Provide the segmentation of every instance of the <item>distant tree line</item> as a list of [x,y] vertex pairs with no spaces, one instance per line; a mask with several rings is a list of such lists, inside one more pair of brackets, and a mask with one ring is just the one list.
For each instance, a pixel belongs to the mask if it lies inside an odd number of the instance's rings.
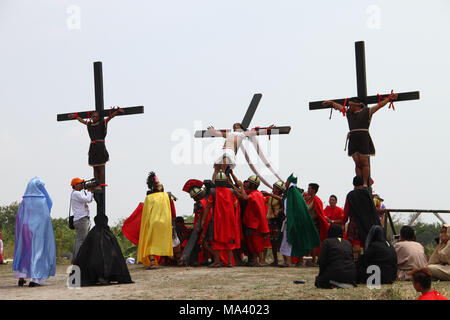
[[[4,245],[4,258],[9,259],[13,258],[14,252],[14,241],[16,216],[20,203],[15,202],[7,206],[0,206],[0,231]],[[58,261],[61,261],[61,256],[68,253],[72,253],[76,235],[75,230],[71,230],[68,225],[68,218],[52,218],[52,224],[55,238],[56,252]],[[437,222],[432,224],[423,222],[419,219],[413,225],[416,232],[417,241],[425,247],[427,255],[430,255],[436,246],[435,238],[439,236],[440,229],[441,225]],[[130,257],[136,258],[137,251],[137,247],[126,238],[122,232],[121,228],[125,219],[119,220],[115,225],[109,227],[116,237],[125,258]],[[394,216],[393,221],[396,232],[399,233],[402,226],[406,224],[398,218]],[[193,215],[185,216],[184,217],[186,223],[192,223]],[[389,225],[387,235],[389,240],[393,239],[392,232]]]

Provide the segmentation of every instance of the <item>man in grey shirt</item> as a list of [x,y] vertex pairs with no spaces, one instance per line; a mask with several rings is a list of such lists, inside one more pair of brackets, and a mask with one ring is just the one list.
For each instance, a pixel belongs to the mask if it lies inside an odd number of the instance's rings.
[[74,217],[74,225],[76,232],[76,238],[74,247],[73,258],[72,262],[76,257],[80,248],[88,233],[90,228],[90,219],[88,203],[92,202],[93,198],[93,194],[88,190],[83,190],[83,182],[85,181],[79,178],[74,178],[71,183],[73,190],[71,196],[71,207]]

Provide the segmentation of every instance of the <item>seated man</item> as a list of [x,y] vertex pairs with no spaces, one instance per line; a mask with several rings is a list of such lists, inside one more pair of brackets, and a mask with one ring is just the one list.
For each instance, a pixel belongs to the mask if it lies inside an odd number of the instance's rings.
[[450,235],[450,229],[448,224],[443,224],[441,228],[439,239],[439,243],[436,248],[432,255],[430,256],[428,268],[429,268],[432,274],[433,278],[441,280],[450,280],[450,243],[448,242]]
[[424,247],[420,243],[416,242],[416,239],[414,229],[410,226],[405,226],[401,227],[400,234],[400,241],[394,244],[394,248],[397,254],[398,265],[397,280],[410,280],[412,276],[407,273],[414,269],[422,268],[427,266],[427,258],[425,254]]

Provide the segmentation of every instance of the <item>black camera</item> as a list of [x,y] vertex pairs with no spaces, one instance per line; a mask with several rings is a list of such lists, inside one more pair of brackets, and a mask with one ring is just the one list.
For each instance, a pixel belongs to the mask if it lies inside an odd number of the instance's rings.
[[97,179],[93,178],[92,179],[83,181],[82,184],[82,188],[85,189],[92,189],[100,185],[100,183]]

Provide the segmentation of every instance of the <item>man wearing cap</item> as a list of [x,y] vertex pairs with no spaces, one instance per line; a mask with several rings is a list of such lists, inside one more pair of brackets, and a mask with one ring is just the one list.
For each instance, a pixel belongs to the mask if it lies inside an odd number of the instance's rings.
[[73,256],[73,260],[75,259],[81,246],[85,239],[88,234],[90,227],[90,217],[88,203],[92,202],[93,198],[93,195],[91,191],[83,189],[83,182],[85,181],[79,178],[75,178],[71,180],[71,185],[73,189],[71,196],[71,207],[74,217],[74,225],[76,232],[76,238],[74,248]]
[[361,252],[361,248],[364,248],[364,244],[370,229],[374,225],[381,225],[380,220],[371,195],[368,190],[364,186],[363,178],[359,176],[355,176],[353,180],[354,189],[347,194],[344,209],[344,216],[343,221],[344,225],[349,219],[349,223],[347,229],[347,238],[352,243],[355,259],[357,259]]
[[373,114],[390,102],[394,101],[398,98],[398,94],[393,93],[388,97],[382,100],[376,105],[368,108],[361,99],[357,97],[349,99],[349,106],[347,110],[346,107],[332,101],[324,101],[323,106],[329,106],[343,113],[347,118],[350,131],[347,136],[348,144],[348,156],[352,157],[355,163],[355,169],[356,175],[362,177],[364,182],[363,186],[367,187],[370,171],[369,157],[375,155],[375,149],[369,133],[369,127]]

